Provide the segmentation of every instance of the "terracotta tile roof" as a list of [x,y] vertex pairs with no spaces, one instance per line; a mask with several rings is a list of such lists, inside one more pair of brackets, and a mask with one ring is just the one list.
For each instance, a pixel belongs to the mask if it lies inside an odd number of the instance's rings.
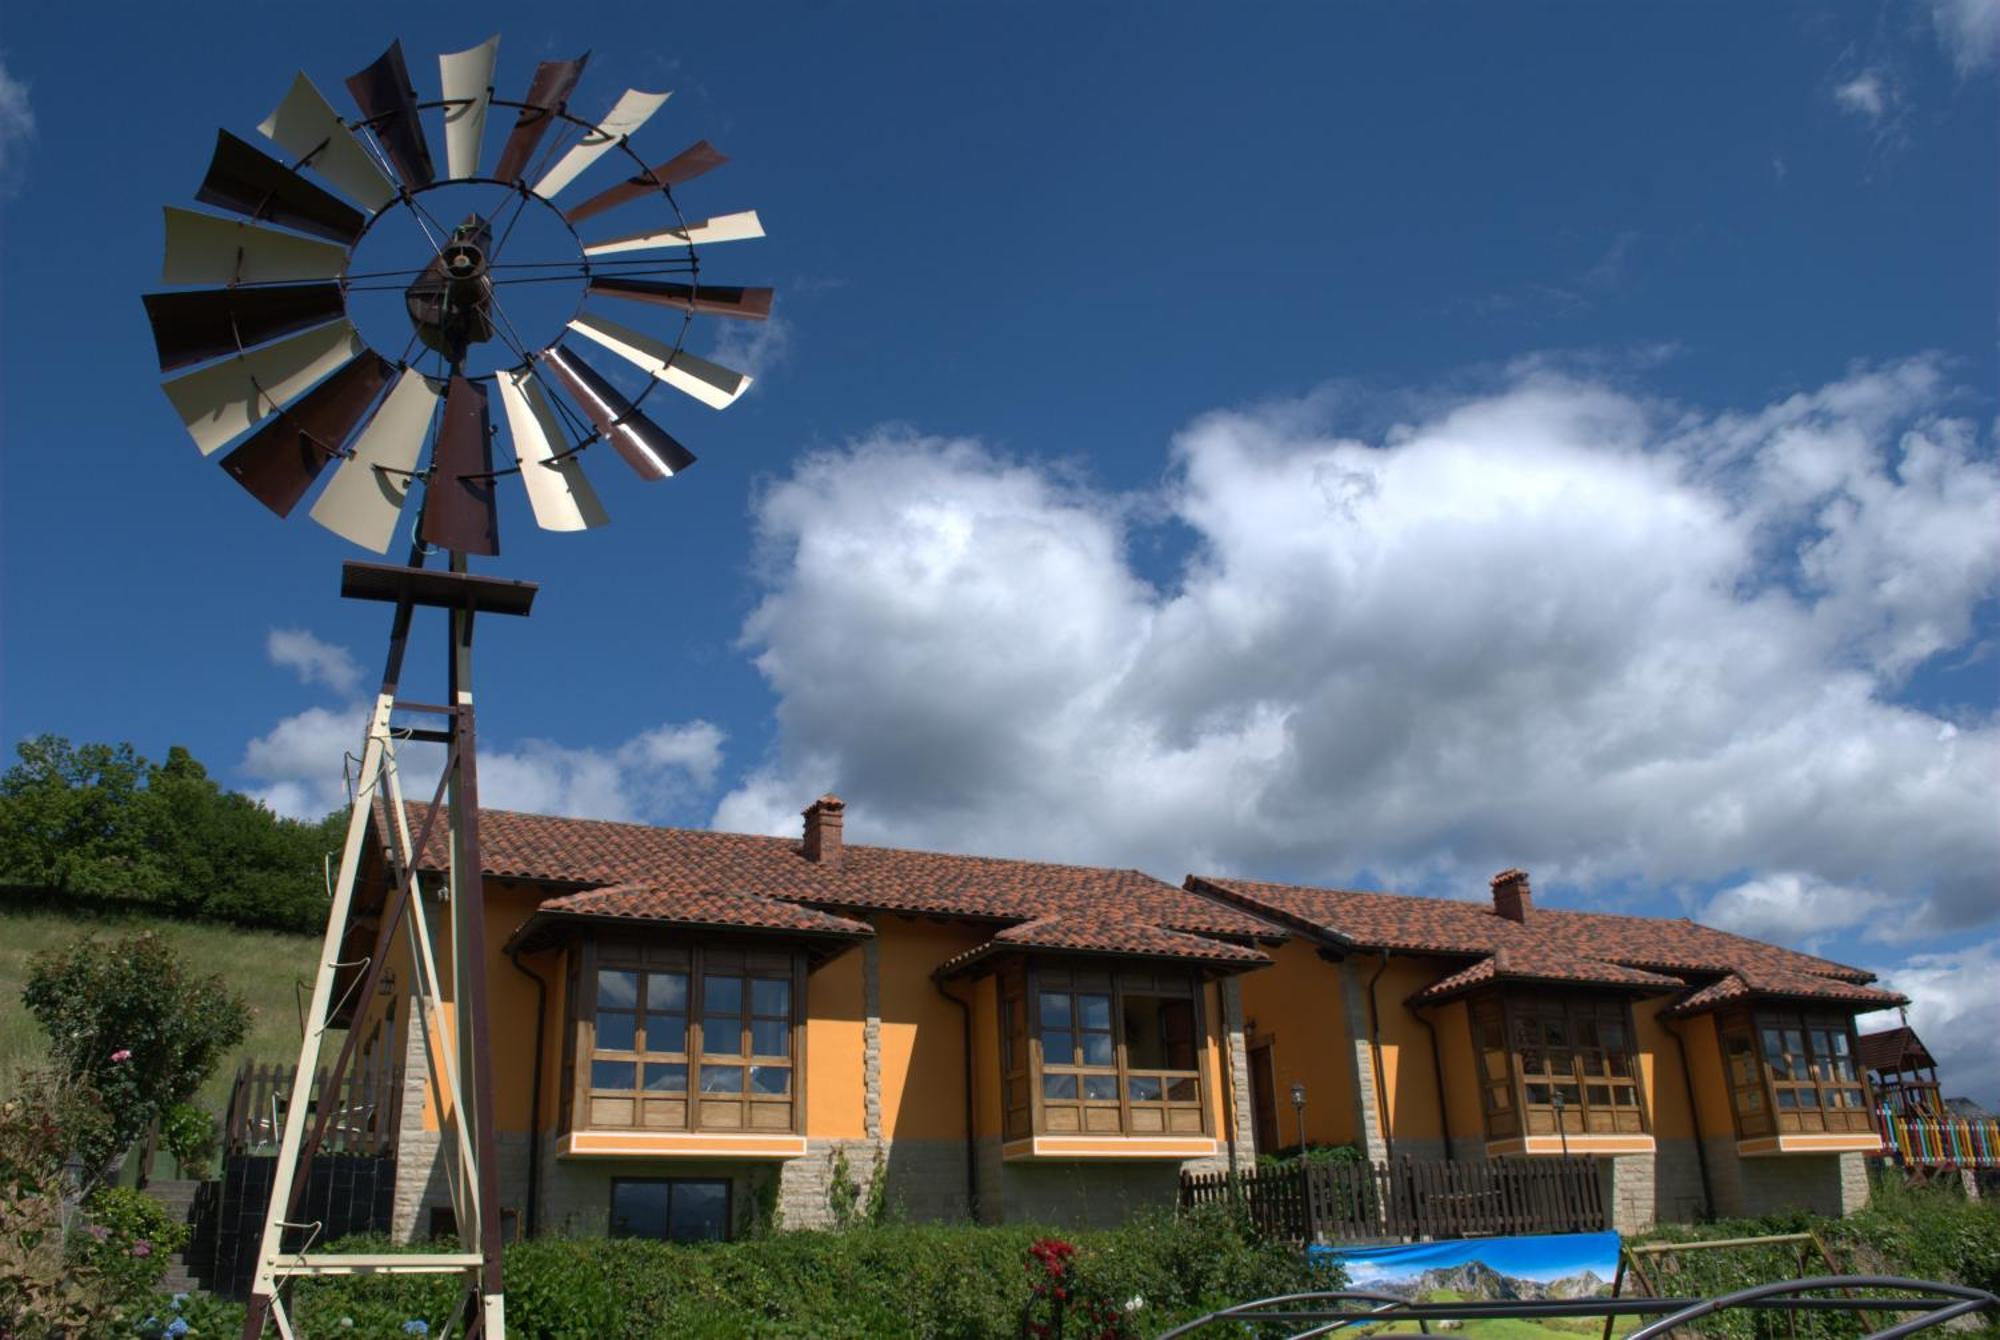
[[1903,1026],[1860,1035],[1857,1040],[1857,1057],[1861,1065],[1868,1070],[1893,1072],[1903,1069],[1906,1064],[1929,1067],[1935,1065],[1935,1061],[1913,1029]]
[[[1146,954],[1216,963],[1242,963],[1235,946],[1208,937],[1283,939],[1285,931],[1263,919],[1135,871],[843,844],[838,866],[808,860],[795,839],[481,810],[481,852],[486,876],[577,888],[620,888],[617,906],[705,906],[721,914],[723,897],[754,899],[735,908],[746,918],[775,915],[772,905],[831,911],[884,911],[981,919],[1004,925],[1060,919],[1078,948],[1090,937],[1103,952]],[[418,864],[423,870],[442,870],[447,848],[441,829],[433,833]],[[412,833],[420,828],[427,806],[408,805]],[[767,922],[746,919],[721,923],[762,926]]]
[[548,899],[539,904],[540,913],[569,916],[640,919],[701,926],[727,926],[862,938],[875,934],[868,924],[833,915],[790,902],[739,892],[674,893],[648,887],[626,884],[585,890]]
[[1818,1001],[1869,1011],[1908,1003],[1908,998],[1896,992],[1806,972],[1764,968],[1744,968],[1696,990],[1664,1011],[1669,1015],[1678,1017],[1701,1013],[1735,1001],[1756,997]]
[[1036,919],[999,932],[986,944],[950,959],[938,967],[937,975],[943,977],[958,973],[993,955],[1019,949],[1031,949],[1181,959],[1240,969],[1265,965],[1271,960],[1264,952],[1215,939],[1136,922],[1109,924],[1098,918],[1056,915]]
[[1499,916],[1490,903],[1262,883],[1242,880],[1190,876],[1188,885],[1298,929],[1321,934],[1361,949],[1482,956],[1504,949],[1529,952],[1543,950],[1653,971],[1704,976],[1746,969],[1769,974],[1793,973],[1854,983],[1873,981],[1867,971],[1679,919],[1535,907],[1524,924]]
[[1503,947],[1493,955],[1437,980],[1408,998],[1410,1005],[1435,1004],[1494,980],[1510,980],[1583,983],[1649,992],[1676,991],[1687,985],[1679,978],[1631,968],[1599,960],[1574,956],[1546,948]]

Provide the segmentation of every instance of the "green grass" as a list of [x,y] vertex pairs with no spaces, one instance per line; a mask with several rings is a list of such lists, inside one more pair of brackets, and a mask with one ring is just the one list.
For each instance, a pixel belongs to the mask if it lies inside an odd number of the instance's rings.
[[111,939],[151,929],[159,933],[198,970],[219,973],[244,996],[252,1011],[251,1029],[241,1050],[224,1063],[194,1099],[219,1117],[225,1109],[235,1069],[243,1059],[290,1064],[296,1060],[301,1002],[310,990],[320,938],[128,915],[23,908],[16,904],[0,904],[0,1095],[13,1090],[18,1069],[42,1063],[47,1044],[39,1025],[20,1002],[33,955],[89,934]]

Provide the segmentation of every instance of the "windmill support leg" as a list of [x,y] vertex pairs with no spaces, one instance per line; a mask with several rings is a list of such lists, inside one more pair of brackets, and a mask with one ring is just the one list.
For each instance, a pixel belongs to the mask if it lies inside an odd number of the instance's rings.
[[[372,712],[297,1071],[287,1098],[280,1147],[242,1336],[254,1340],[271,1327],[287,1340],[295,1334],[283,1289],[295,1277],[321,1275],[452,1273],[463,1277],[463,1335],[505,1340],[503,1269],[485,949],[484,907],[471,679],[472,624],[478,611],[526,615],[534,590],[527,584],[469,575],[456,554],[450,574],[349,564],[346,594],[394,601],[398,608],[383,685]],[[385,951],[406,916],[419,1014],[412,1024],[425,1029],[438,1111],[452,1130],[451,1188],[461,1236],[456,1251],[376,1255],[313,1251],[321,1225],[293,1223],[328,1116],[310,1118],[312,1079],[332,1013],[341,953],[371,828],[378,812],[387,822],[374,855],[386,858],[392,887],[361,982],[364,1001],[383,976]],[[403,805],[391,715],[399,711],[443,715],[448,729],[401,733],[447,744],[447,765],[422,830],[413,840]],[[442,607],[449,614],[448,704],[436,707],[400,699],[396,690],[414,604]],[[451,1004],[445,998],[417,866],[431,830],[442,821],[446,837],[449,943],[442,946],[453,967]],[[322,1106],[337,1086],[354,1051],[351,1036],[341,1048]],[[315,1230],[298,1249],[286,1250],[286,1233]]]

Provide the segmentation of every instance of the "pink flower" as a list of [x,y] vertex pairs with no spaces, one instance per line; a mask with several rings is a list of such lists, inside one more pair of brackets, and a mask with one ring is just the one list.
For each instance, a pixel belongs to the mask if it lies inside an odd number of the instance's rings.
[[153,1248],[149,1240],[141,1239],[133,1244],[130,1253],[134,1258],[146,1258],[152,1254]]
[[113,1052],[110,1056],[110,1061],[114,1064],[122,1063],[130,1060],[133,1053],[128,1049],[121,1048]]

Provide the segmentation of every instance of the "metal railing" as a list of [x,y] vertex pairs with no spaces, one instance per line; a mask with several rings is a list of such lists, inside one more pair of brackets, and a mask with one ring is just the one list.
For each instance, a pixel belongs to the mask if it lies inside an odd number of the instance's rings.
[[[1170,1340],[1199,1333],[1240,1334],[1247,1324],[1260,1335],[1284,1335],[1290,1340],[1327,1335],[1344,1328],[1414,1322],[1428,1334],[1430,1323],[1510,1318],[1523,1320],[1632,1316],[1652,1318],[1623,1340],[1657,1340],[1676,1328],[1725,1311],[1839,1311],[1907,1317],[1870,1332],[1865,1340],[1894,1340],[1977,1312],[1988,1311],[2000,1320],[2000,1296],[1965,1286],[1888,1276],[1816,1276],[1755,1286],[1710,1299],[1647,1297],[1419,1302],[1370,1291],[1329,1291],[1281,1295],[1221,1309],[1162,1333],[1156,1340]],[[1810,1296],[1839,1289],[1841,1296]],[[1883,1289],[1910,1296],[1884,1296]]]

